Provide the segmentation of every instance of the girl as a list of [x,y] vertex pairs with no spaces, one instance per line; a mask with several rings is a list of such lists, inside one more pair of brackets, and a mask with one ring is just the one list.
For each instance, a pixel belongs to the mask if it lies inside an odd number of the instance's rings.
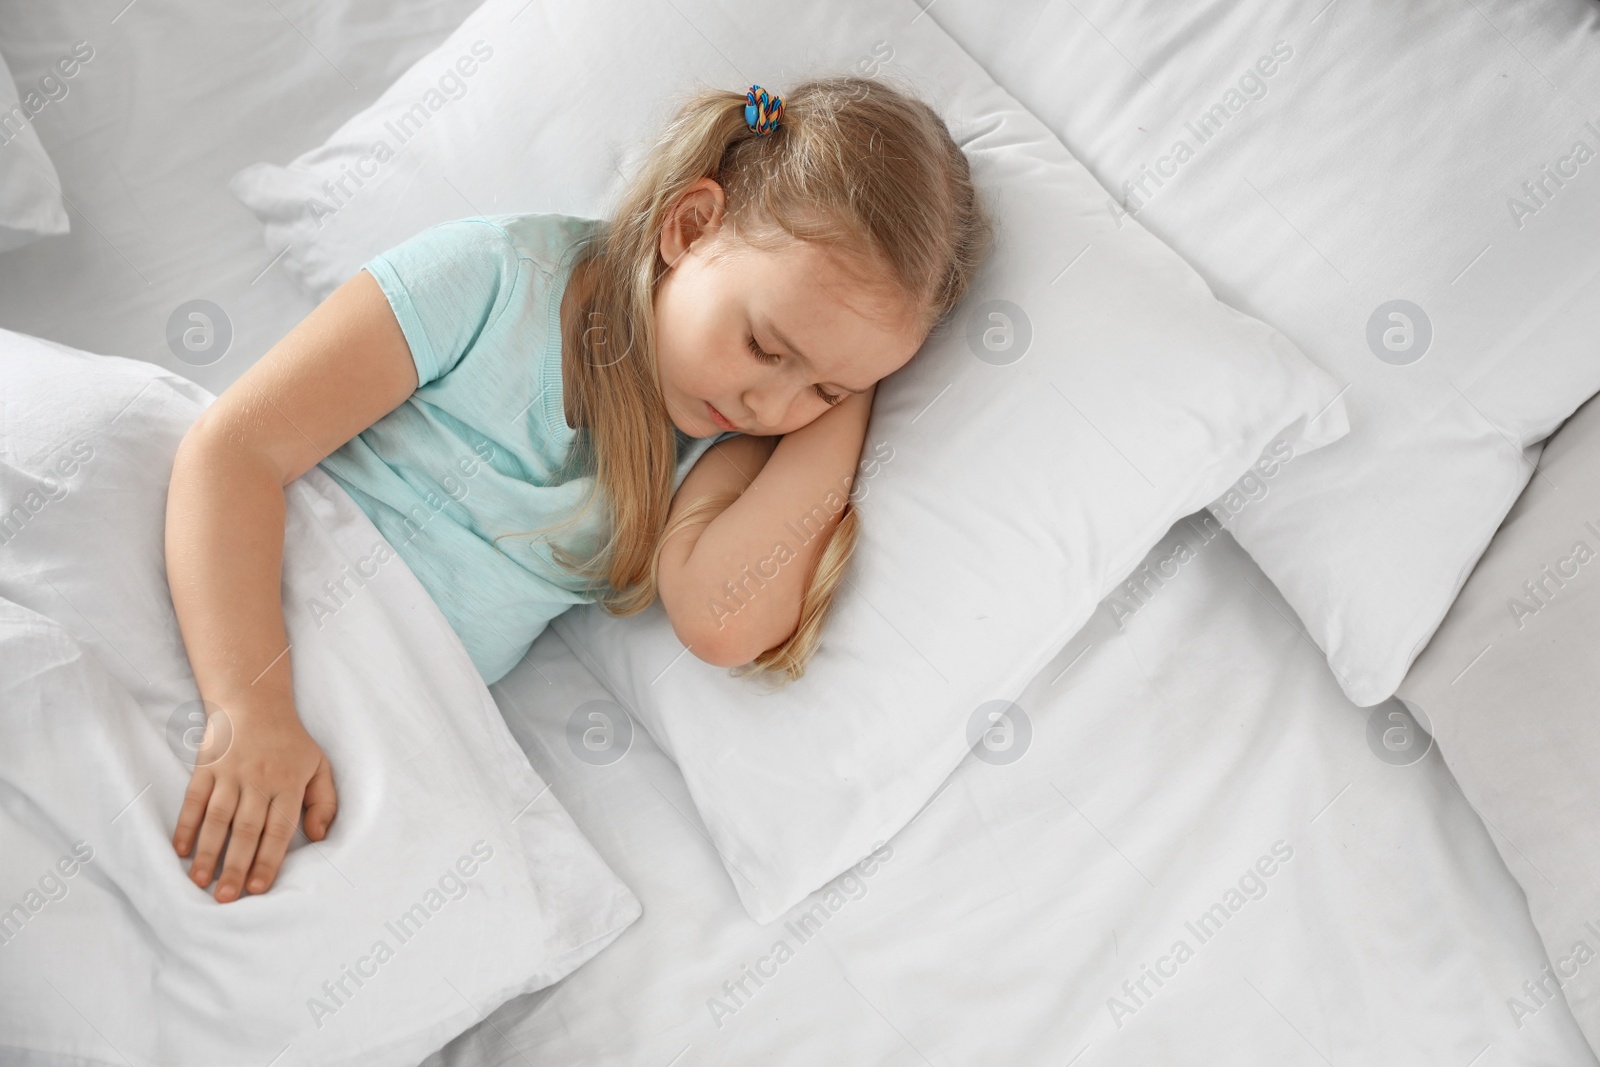
[[[324,839],[337,806],[330,765],[295,713],[280,587],[287,484],[316,464],[348,491],[436,601],[489,684],[518,662],[549,619],[573,603],[600,601],[613,615],[638,613],[659,597],[677,635],[703,661],[797,678],[804,670],[858,533],[848,498],[877,382],[905,364],[963,295],[992,238],[961,151],[931,107],[875,80],[842,77],[805,82],[784,101],[753,85],[746,94],[703,89],[676,114],[607,222],[544,214],[479,217],[434,226],[366,264],[229,388],[195,421],[176,454],[169,492],[165,550],[174,607],[209,724],[172,841],[198,886],[209,887],[231,829],[214,896],[221,903],[271,887],[303,810],[307,838]],[[572,527],[566,545],[541,535]],[[532,531],[526,520],[562,517]]]

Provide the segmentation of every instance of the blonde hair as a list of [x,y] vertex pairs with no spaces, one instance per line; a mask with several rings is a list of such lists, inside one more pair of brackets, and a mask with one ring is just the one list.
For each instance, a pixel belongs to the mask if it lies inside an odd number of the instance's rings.
[[[668,269],[658,247],[668,215],[692,183],[707,176],[724,190],[724,223],[751,245],[773,249],[791,238],[822,244],[876,273],[873,288],[897,292],[932,331],[943,322],[967,290],[992,241],[992,229],[970,177],[967,160],[936,112],[920,100],[877,79],[828,76],[799,83],[786,93],[779,129],[759,138],[744,121],[745,93],[706,88],[693,91],[661,134],[607,217],[574,254],[574,277],[581,268],[591,281],[591,294],[572,323],[563,325],[576,421],[583,424],[571,458],[595,481],[577,514],[529,534],[561,529],[580,520],[601,493],[609,506],[609,538],[592,556],[581,560],[554,544],[551,557],[585,581],[606,612],[623,617],[646,609],[657,597],[659,550],[665,539],[731,504],[737,493],[693,500],[667,530],[678,459],[675,434],[657,378],[654,320],[655,287]],[[785,684],[802,676],[860,533],[855,504],[847,500],[808,577],[795,631],[733,674],[765,672]]]

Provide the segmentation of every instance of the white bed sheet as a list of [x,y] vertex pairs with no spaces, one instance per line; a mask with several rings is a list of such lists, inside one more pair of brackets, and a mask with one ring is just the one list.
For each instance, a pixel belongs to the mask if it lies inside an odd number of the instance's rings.
[[[1022,702],[1037,727],[1030,751],[1010,767],[968,760],[851,900],[719,1029],[705,1003],[771,947],[777,932],[750,923],[696,822],[679,773],[640,730],[627,757],[606,768],[579,762],[564,738],[575,705],[606,694],[552,631],[494,692],[534,765],[603,857],[644,902],[645,916],[596,959],[551,989],[510,1003],[436,1057],[442,1063],[1067,1063],[1345,1063],[1578,1064],[1595,1062],[1559,1001],[1516,1031],[1504,1004],[1545,962],[1521,895],[1434,755],[1409,768],[1383,765],[1365,745],[1366,716],[1345,699],[1269,584],[1228,537],[1214,540],[1117,633],[1106,617],[1044,672]],[[476,0],[213,5],[203,13],[176,0],[0,2],[0,46],[19,81],[31,78],[80,38],[94,41],[98,56],[35,124],[61,175],[74,231],[0,257],[0,324],[84,348],[147,358],[219,392],[311,309],[262,249],[258,224],[226,191],[226,177],[258,158],[288,158],[320,140],[464,18]],[[1118,1030],[1106,1002],[1185,933],[1184,927],[1279,838],[1296,850],[1287,867]],[[201,297],[223,306],[235,331],[230,352],[211,366],[187,366],[165,344],[166,321],[178,304]]]
[[[1434,749],[1410,766],[1384,762],[1367,743],[1370,712],[1348,701],[1272,586],[1226,532],[1205,539],[1194,516],[1176,526],[1148,561],[1172,576],[1102,609],[1018,700],[1032,724],[1031,746],[1008,766],[968,758],[912,824],[887,843],[887,857],[803,940],[791,925],[826,889],[768,927],[750,922],[696,818],[679,773],[640,728],[623,757],[603,767],[580,759],[567,741],[568,720],[605,693],[552,631],[492,691],[531,761],[606,861],[640,897],[645,914],[604,953],[551,989],[509,1003],[426,1063],[431,1067],[540,1063],[607,1065],[813,1064],[1296,1065],[1575,1065],[1596,1063],[1562,999],[1517,1026],[1505,1003],[1547,963],[1519,889]],[[1203,944],[1189,927],[1280,840],[1293,854]],[[1182,940],[1194,955],[1161,964],[1174,974],[1135,1003],[1123,989]],[[750,996],[735,1000],[723,985],[743,979]],[[758,965],[770,975],[759,988],[745,973]]]
[[193,882],[169,843],[193,765],[205,757],[196,728],[229,721],[227,705],[202,712],[162,568],[167,480],[180,439],[212,398],[192,383],[140,361],[83,353],[0,329],[0,829],[0,1065],[178,1067],[271,1063],[278,1067],[408,1067],[515,993],[546,987],[593,956],[639,915],[639,901],[602,863],[526,762],[460,641],[410,570],[376,548],[381,535],[347,493],[317,468],[286,487],[282,588],[296,711],[333,766],[339,810],[326,838],[314,844],[296,835],[271,892],[220,905]]

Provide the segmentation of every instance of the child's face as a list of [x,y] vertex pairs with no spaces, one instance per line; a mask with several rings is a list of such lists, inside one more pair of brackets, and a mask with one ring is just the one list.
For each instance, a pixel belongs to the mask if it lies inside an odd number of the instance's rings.
[[[727,430],[707,407],[713,407],[741,432],[758,436],[782,435],[807,425],[831,407],[823,393],[842,399],[865,390],[909,361],[926,338],[919,319],[900,300],[889,303],[859,291],[839,264],[822,246],[795,240],[773,253],[748,245],[720,224],[721,212],[708,210],[700,217],[718,220],[709,226],[694,224],[695,208],[666,225],[661,242],[663,259],[672,266],[658,283],[655,301],[657,361],[661,386],[673,423],[691,437],[709,437]],[[721,188],[705,178],[705,206],[721,203]],[[758,357],[750,348],[751,337],[763,352],[781,357],[775,360]]]

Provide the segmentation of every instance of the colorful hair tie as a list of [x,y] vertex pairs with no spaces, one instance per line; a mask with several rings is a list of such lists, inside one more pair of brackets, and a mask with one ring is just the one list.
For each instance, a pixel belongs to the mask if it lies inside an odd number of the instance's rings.
[[746,124],[759,136],[764,136],[778,128],[783,111],[783,101],[781,96],[770,94],[759,85],[752,84],[747,91],[744,111]]

